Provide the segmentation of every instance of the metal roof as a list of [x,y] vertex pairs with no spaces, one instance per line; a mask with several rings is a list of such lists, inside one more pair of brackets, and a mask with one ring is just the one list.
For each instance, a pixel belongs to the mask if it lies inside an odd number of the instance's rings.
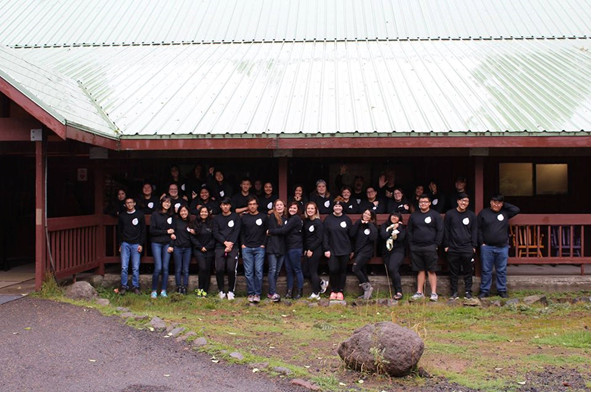
[[519,38],[590,37],[590,2],[586,0],[445,0],[169,0],[106,0],[98,1],[76,0],[0,0],[0,43],[16,47],[187,43],[222,42],[372,40],[482,38]]
[[[585,1],[531,1],[527,2],[456,0],[446,2],[366,0],[320,1],[217,0],[163,2],[122,0],[105,2],[0,0],[0,43],[21,49],[0,49],[0,76],[64,122],[78,124],[79,128],[109,137],[150,138],[237,136],[370,135],[422,135],[429,132],[475,134],[516,132],[542,135],[591,131],[589,7]],[[503,39],[468,39],[478,35]],[[197,3],[207,14],[195,11]],[[380,39],[362,39],[376,34]]]

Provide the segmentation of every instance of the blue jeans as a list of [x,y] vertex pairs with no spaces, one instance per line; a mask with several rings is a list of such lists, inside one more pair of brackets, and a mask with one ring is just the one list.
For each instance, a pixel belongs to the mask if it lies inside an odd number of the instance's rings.
[[247,283],[247,289],[248,295],[261,295],[263,276],[263,269],[265,253],[265,248],[261,247],[255,247],[251,248],[247,247],[248,248],[242,248],[242,255],[244,271]]
[[297,289],[300,290],[303,288],[303,281],[304,281],[301,263],[302,251],[301,249],[289,249],[285,257],[286,268],[287,282],[287,289],[292,290],[294,282],[294,276],[296,276],[297,285]]
[[268,273],[268,282],[269,286],[268,293],[272,295],[277,293],[277,280],[279,276],[282,266],[284,263],[284,255],[276,254],[268,254],[268,262],[269,266]]
[[[189,279],[189,267],[192,255],[192,250],[190,247],[188,248],[175,247],[173,252],[175,267],[175,279],[177,287],[182,286],[187,287]],[[182,280],[181,282],[181,274],[183,274]]]
[[152,278],[152,290],[155,291],[158,289],[158,283],[159,277],[162,271],[162,290],[166,290],[168,281],[169,271],[169,266],[170,258],[171,254],[167,252],[169,244],[152,243],[151,247],[154,260],[154,270]]
[[506,275],[509,246],[500,247],[483,245],[481,247],[481,257],[482,269],[480,289],[480,293],[489,293],[492,282],[492,275],[493,269],[495,266],[496,274],[496,285],[498,293],[501,292],[507,292],[506,281]]
[[139,288],[139,277],[140,257],[140,253],[138,250],[139,244],[131,244],[126,242],[122,242],[120,255],[121,261],[121,286],[124,288],[128,288],[128,271],[130,259],[132,264],[132,286],[135,288]]

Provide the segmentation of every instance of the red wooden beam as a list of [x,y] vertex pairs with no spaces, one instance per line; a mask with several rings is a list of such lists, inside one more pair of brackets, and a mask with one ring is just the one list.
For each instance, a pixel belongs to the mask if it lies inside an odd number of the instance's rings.
[[42,124],[33,119],[13,118],[0,118],[0,141],[5,142],[13,141],[24,142],[30,142],[30,129],[38,129],[42,128]]
[[66,126],[66,138],[75,140],[95,146],[102,147],[113,150],[119,149],[119,141],[92,133],[87,131],[83,131],[78,129],[71,126]]
[[66,126],[59,121],[40,106],[14,87],[0,76],[0,91],[40,122],[53,131],[63,139],[66,139]]
[[45,272],[47,251],[46,249],[45,226],[45,171],[46,167],[45,158],[46,147],[44,141],[37,141],[35,144],[36,151],[35,158],[35,187],[36,191],[35,202],[35,289],[40,291],[43,281],[43,277]]

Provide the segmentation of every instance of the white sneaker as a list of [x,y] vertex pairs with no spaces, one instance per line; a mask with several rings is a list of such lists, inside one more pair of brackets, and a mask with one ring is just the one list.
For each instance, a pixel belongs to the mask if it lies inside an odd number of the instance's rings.
[[325,280],[321,280],[321,289],[320,294],[325,293],[328,286],[329,282]]
[[318,294],[313,293],[307,298],[310,300],[320,300],[320,295]]
[[250,303],[254,302],[254,295],[248,295],[248,302],[250,302]]
[[226,296],[226,294],[222,291],[220,291],[218,295],[220,299],[224,299]]
[[235,296],[233,292],[229,291],[227,294],[227,299],[230,300],[234,300],[235,298]]
[[410,300],[414,301],[419,300],[424,298],[424,294],[419,292],[417,292],[412,296],[411,296]]
[[437,302],[438,301],[438,297],[437,293],[432,293],[429,300],[433,302]]

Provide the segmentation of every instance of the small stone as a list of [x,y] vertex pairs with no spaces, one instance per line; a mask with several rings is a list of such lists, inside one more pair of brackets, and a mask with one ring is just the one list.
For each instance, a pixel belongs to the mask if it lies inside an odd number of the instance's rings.
[[289,369],[284,367],[276,366],[277,367],[273,367],[273,371],[277,372],[278,373],[284,375],[288,375],[292,374],[292,371]]
[[136,316],[137,315],[131,312],[126,312],[120,315],[122,318],[126,319],[130,318],[135,319]]
[[184,327],[177,327],[168,332],[168,334],[173,337],[176,337],[180,335],[186,330]]
[[506,306],[511,305],[518,305],[520,301],[518,300],[520,299],[513,298],[508,300],[507,300],[505,304]]
[[107,306],[110,305],[110,301],[107,299],[103,298],[99,298],[94,301],[99,305],[103,306]]
[[235,359],[239,360],[243,360],[244,358],[244,357],[241,353],[235,352],[233,352],[229,354],[229,356]]
[[472,307],[479,306],[481,305],[481,301],[477,298],[470,298],[472,299],[467,299],[463,300],[463,306],[467,306]]
[[329,302],[329,306],[346,306],[347,304],[348,303],[344,300],[332,300]]
[[255,363],[251,363],[247,366],[253,369],[254,368],[261,369],[259,370],[266,369],[269,365],[269,363],[265,362],[259,362]]
[[540,303],[547,306],[548,302],[546,296],[542,295],[532,295],[524,298],[523,301],[526,305],[531,305],[535,303]]
[[166,324],[163,320],[158,317],[153,317],[149,323],[155,330],[163,330],[166,328]]
[[179,325],[178,323],[171,323],[166,326],[166,333],[169,333]]
[[81,299],[90,300],[96,298],[98,294],[94,287],[89,283],[85,281],[78,281],[67,287],[65,292],[65,296],[72,299]]
[[502,305],[501,301],[500,300],[496,300],[491,303],[492,306],[501,307]]
[[312,308],[317,307],[319,307],[319,304],[316,302],[308,302],[308,307]]
[[124,307],[117,307],[116,310],[120,312],[129,312],[130,310],[128,308]]
[[199,337],[193,341],[193,345],[196,347],[201,347],[207,345],[207,341],[205,337]]
[[331,302],[327,299],[322,299],[318,302],[319,306],[324,307],[328,307],[330,303]]
[[423,378],[432,378],[432,375],[426,371],[423,367],[419,367],[417,371],[418,371],[418,375]]
[[291,384],[303,387],[308,390],[313,391],[320,391],[321,387],[314,383],[301,379],[292,379],[290,382]]
[[177,343],[178,342],[182,342],[187,340],[193,336],[197,336],[197,332],[196,334],[194,331],[190,331],[176,338]]

